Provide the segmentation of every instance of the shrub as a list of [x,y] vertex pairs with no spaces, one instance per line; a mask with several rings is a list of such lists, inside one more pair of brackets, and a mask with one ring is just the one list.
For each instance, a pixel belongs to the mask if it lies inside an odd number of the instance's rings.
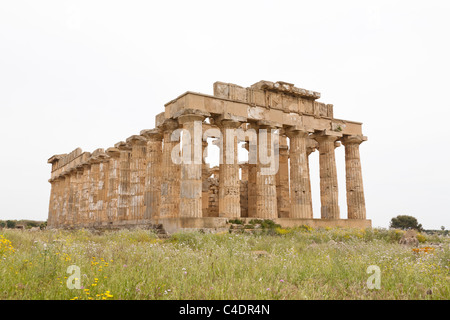
[[6,227],[12,229],[16,227],[16,222],[11,220],[7,220],[6,225],[8,226]]
[[417,238],[420,244],[421,243],[425,243],[427,239],[426,238],[423,234],[419,233],[417,234]]
[[292,229],[287,229],[276,227],[275,230],[275,234],[280,235],[284,235],[288,234],[292,232]]

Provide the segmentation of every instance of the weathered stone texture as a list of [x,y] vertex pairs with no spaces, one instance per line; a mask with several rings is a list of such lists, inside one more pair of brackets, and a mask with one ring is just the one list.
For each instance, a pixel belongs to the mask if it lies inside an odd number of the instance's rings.
[[[228,83],[215,82],[213,96],[188,92],[167,103],[164,111],[155,117],[156,128],[143,131],[105,150],[99,148],[91,154],[78,148],[69,153],[52,156],[48,161],[52,166],[48,224],[49,228],[106,227],[122,227],[156,225],[163,225],[166,230],[176,230],[186,228],[220,228],[230,219],[271,219],[285,226],[297,225],[367,227],[371,223],[366,218],[366,212],[359,145],[368,139],[362,134],[362,123],[334,118],[333,104],[319,103],[320,93],[295,87],[292,83],[260,81],[247,88]],[[345,148],[345,161],[348,219],[340,219],[335,149],[341,142]],[[309,165],[309,154],[319,149],[320,179],[321,219],[313,219]],[[211,169],[205,159],[210,138],[220,149],[220,165]],[[248,152],[248,161],[239,163],[238,148],[240,142]]]

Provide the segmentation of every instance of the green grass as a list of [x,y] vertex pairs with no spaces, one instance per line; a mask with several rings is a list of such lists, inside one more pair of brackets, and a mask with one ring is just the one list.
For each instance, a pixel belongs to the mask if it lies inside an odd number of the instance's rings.
[[[162,241],[153,233],[142,230],[109,232],[99,235],[86,230],[74,231],[49,231],[34,232],[11,230],[0,230],[0,299],[231,299],[450,299],[450,251],[448,238],[433,236],[433,243],[440,242],[442,246],[431,253],[416,253],[410,248],[396,244],[403,232],[383,229],[366,230],[326,229],[315,230],[305,227],[286,229],[276,227],[257,234],[239,233],[205,234],[194,232],[177,233]],[[366,272],[369,265],[377,265],[381,270],[381,289],[369,289],[366,284],[370,275]],[[80,268],[82,289],[68,289],[66,282],[71,275],[67,273],[67,268],[73,264]],[[421,246],[430,245],[426,238]]]

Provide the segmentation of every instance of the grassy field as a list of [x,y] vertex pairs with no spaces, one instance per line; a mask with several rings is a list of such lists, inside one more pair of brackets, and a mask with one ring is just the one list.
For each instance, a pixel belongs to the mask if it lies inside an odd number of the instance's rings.
[[[0,299],[98,299],[102,300],[121,299],[340,299],[450,299],[450,257],[449,238],[419,235],[420,247],[435,247],[427,250],[417,250],[399,245],[397,240],[402,236],[402,231],[377,229],[369,230],[322,229],[316,230],[305,227],[294,229],[271,229],[260,234],[238,233],[206,234],[195,232],[177,233],[166,239],[159,239],[154,233],[143,230],[106,232],[100,235],[86,230],[72,231],[36,231],[0,230]],[[366,272],[370,265],[378,266],[380,271],[380,288],[369,289],[367,282],[371,274]],[[75,283],[72,274],[66,272],[71,264],[79,267],[81,288],[69,289],[67,283]]]

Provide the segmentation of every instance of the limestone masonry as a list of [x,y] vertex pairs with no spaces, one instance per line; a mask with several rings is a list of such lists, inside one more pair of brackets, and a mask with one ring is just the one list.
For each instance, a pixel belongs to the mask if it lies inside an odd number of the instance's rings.
[[[362,123],[333,118],[333,105],[316,101],[321,95],[317,92],[296,88],[292,83],[260,81],[247,88],[232,84],[219,82],[214,83],[214,95],[186,92],[165,105],[165,111],[155,117],[156,128],[142,131],[107,149],[97,149],[91,153],[76,149],[68,154],[53,155],[47,162],[52,164],[48,228],[87,228],[106,229],[161,226],[169,233],[182,229],[218,230],[226,227],[229,219],[270,219],[285,227],[304,225],[315,227],[335,226],[364,228],[372,226],[366,215],[359,147],[367,139],[362,133]],[[313,219],[308,156],[315,150],[319,150],[321,219]],[[348,219],[340,219],[335,151],[342,143],[345,149],[345,161]],[[211,141],[220,148],[220,165],[212,168],[205,161],[207,146]],[[248,152],[248,162],[238,162],[238,146],[240,142]]]

